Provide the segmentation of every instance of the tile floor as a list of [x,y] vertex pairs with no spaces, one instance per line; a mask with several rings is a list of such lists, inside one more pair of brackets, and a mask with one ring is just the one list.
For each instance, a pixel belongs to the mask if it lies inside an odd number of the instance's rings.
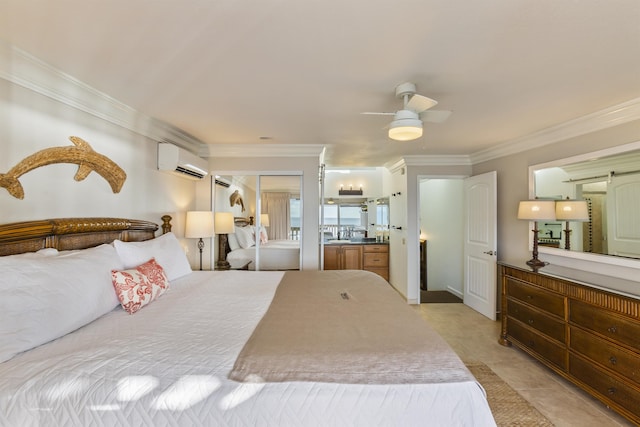
[[634,425],[589,396],[520,350],[499,345],[500,321],[494,322],[462,304],[422,304],[414,306],[433,328],[439,332],[465,362],[483,362],[540,411],[557,427],[569,427],[578,426],[582,427],[629,426]]

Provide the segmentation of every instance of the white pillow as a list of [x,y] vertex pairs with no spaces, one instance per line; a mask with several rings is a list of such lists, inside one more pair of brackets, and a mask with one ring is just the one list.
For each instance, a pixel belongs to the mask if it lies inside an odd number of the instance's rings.
[[0,362],[6,361],[17,354],[60,337],[79,328],[112,310],[119,304],[111,279],[111,270],[124,268],[114,248],[110,245],[102,245],[61,257],[55,256],[26,257],[14,256],[0,257],[0,352]]
[[118,240],[114,240],[114,246],[124,265],[125,269],[133,268],[145,263],[152,258],[156,259],[157,263],[161,265],[170,281],[176,279],[192,272],[191,268],[185,253],[174,234],[170,232],[153,239],[140,242],[125,242]]
[[254,236],[253,231],[250,226],[245,227],[236,227],[236,236],[240,247],[244,248],[248,248],[255,245],[255,240]]
[[44,248],[34,252],[27,252],[19,254],[3,256],[0,259],[4,260],[4,262],[8,262],[8,260],[27,259],[39,258],[53,256],[57,256],[59,253],[57,249],[53,248]]
[[235,233],[230,233],[232,234],[228,234],[228,242],[231,252],[240,248],[240,245],[237,238]]

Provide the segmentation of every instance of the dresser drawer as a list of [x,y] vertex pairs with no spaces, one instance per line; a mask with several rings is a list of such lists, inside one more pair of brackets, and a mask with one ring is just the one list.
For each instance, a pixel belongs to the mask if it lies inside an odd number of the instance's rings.
[[570,322],[603,335],[618,343],[626,345],[634,349],[640,349],[640,323],[615,314],[602,309],[576,300],[570,300],[570,309],[569,318]]
[[377,253],[381,252],[388,253],[388,245],[363,245],[364,251],[366,253],[370,252],[371,253]]
[[389,279],[389,271],[387,267],[382,268],[366,267],[366,265],[363,269],[367,271],[370,271],[375,273],[379,275],[383,278],[388,281]]
[[517,299],[556,315],[560,317],[564,318],[564,297],[549,291],[531,286],[513,279],[507,277],[507,296]]
[[388,267],[388,253],[369,253],[365,252],[363,255],[363,265],[366,267]]
[[551,317],[536,309],[521,303],[518,300],[508,299],[507,303],[508,307],[508,316],[517,319],[533,328],[558,341],[566,343],[566,329],[564,319]]
[[546,338],[535,332],[529,327],[516,320],[509,320],[508,337],[520,343],[525,347],[529,349],[550,363],[565,371],[565,357],[566,347],[562,346],[551,340]]
[[570,353],[569,358],[569,373],[590,387],[606,399],[619,405],[634,415],[636,422],[640,421],[640,392],[624,382],[605,373],[590,363],[579,357]]
[[640,385],[640,354],[630,352],[621,348],[610,342],[600,338],[588,332],[572,326],[570,329],[570,349],[594,361],[631,380]]

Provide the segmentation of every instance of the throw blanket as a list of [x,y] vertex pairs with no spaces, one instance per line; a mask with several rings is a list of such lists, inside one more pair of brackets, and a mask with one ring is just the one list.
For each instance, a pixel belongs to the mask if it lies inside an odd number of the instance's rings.
[[285,273],[268,310],[241,351],[229,376],[233,380],[247,382],[311,381],[337,383],[368,384],[433,383],[474,381],[473,377],[458,357],[448,345],[400,296],[390,285],[376,274],[364,271],[291,271]]

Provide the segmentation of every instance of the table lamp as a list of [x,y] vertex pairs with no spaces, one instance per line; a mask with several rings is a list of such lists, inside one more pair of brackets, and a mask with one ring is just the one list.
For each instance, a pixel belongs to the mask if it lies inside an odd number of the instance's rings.
[[185,233],[185,238],[199,238],[197,245],[200,256],[200,270],[202,270],[202,256],[204,245],[203,238],[211,238],[214,234],[214,219],[212,211],[188,211],[186,216]]
[[269,214],[260,214],[260,222],[262,226],[269,227]]
[[570,235],[571,231],[569,227],[569,221],[584,222],[590,221],[587,202],[583,200],[571,200],[567,198],[566,200],[558,201],[556,203],[556,220],[566,220],[564,232],[565,232],[565,250],[570,250]]
[[541,220],[555,220],[555,201],[551,200],[529,200],[525,201],[520,201],[519,205],[517,218],[534,222],[533,235],[533,258],[525,263],[533,267],[540,267],[546,265],[545,262],[538,259],[538,229],[537,222]]
[[219,270],[226,270],[230,269],[230,265],[226,258],[227,234],[235,232],[235,227],[233,213],[229,212],[216,212],[215,215],[214,233],[218,235],[219,246],[218,260],[215,267]]

